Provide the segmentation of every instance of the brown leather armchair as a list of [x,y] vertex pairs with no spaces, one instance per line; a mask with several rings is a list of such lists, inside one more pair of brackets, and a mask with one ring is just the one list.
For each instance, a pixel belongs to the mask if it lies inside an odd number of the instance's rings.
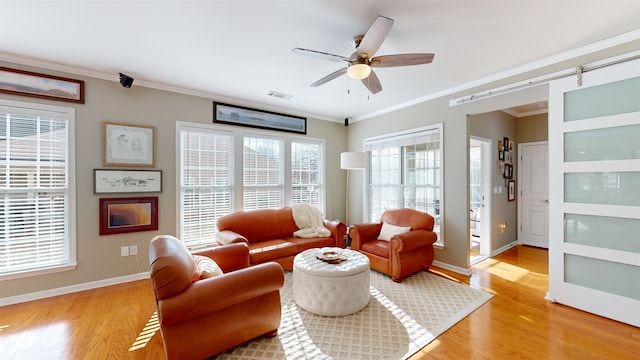
[[[244,244],[236,244],[190,253],[183,243],[174,237],[166,235],[161,235],[153,238],[150,243],[149,255],[151,270],[151,279],[157,306],[165,352],[168,359],[200,359],[208,357],[262,335],[270,337],[275,336],[281,320],[281,305],[279,291],[284,282],[283,268],[278,264],[271,262],[249,267],[248,247]],[[214,260],[224,273],[214,277],[200,279],[200,271],[193,257],[194,254],[206,256]]]
[[[416,210],[403,208],[385,211],[382,215],[379,223],[361,224],[352,225],[349,229],[349,234],[351,238],[351,248],[360,252],[369,258],[371,268],[378,271],[391,276],[393,281],[400,282],[405,277],[421,270],[428,270],[434,259],[433,243],[437,240],[437,235],[433,232],[434,218],[430,215]],[[410,227],[410,231],[391,236],[389,241],[378,239],[384,223],[400,226]]]

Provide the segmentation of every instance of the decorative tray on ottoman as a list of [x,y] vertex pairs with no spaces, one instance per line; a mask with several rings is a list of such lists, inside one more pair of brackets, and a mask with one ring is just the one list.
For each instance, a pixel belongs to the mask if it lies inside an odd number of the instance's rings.
[[338,264],[344,261],[348,260],[347,256],[341,253],[339,248],[322,248],[317,252],[316,258],[325,262],[332,264]]

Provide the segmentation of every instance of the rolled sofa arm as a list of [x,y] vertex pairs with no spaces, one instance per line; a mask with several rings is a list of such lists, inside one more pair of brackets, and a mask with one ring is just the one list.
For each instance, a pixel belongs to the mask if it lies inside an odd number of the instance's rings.
[[177,295],[158,301],[159,318],[163,325],[172,325],[191,320],[229,307],[243,302],[281,289],[284,283],[284,273],[282,267],[274,261],[227,273],[216,277],[195,281],[188,289]]
[[230,230],[223,230],[215,233],[215,239],[219,245],[225,245],[235,243],[244,243],[248,244],[248,239],[245,237],[237,233]]
[[352,241],[351,244],[351,248],[355,250],[359,250],[364,242],[377,239],[381,229],[382,224],[378,223],[366,223],[364,224],[358,224],[352,225],[349,229],[349,235]]
[[246,243],[241,242],[239,243],[234,243],[223,246],[219,246],[196,250],[191,253],[194,255],[200,255],[209,257],[216,262],[225,273],[248,267],[250,266],[249,250]]
[[347,226],[339,220],[333,220],[323,219],[323,225],[331,232],[331,236],[334,238],[336,246],[343,248],[344,246],[344,237],[347,231]]

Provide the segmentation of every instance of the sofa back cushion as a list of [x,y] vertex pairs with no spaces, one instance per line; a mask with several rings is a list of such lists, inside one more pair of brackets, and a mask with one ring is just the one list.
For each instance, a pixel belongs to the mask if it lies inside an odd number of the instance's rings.
[[200,278],[200,272],[191,254],[181,241],[170,235],[160,235],[153,238],[150,243],[149,250],[149,258],[151,270],[151,278],[153,287],[157,300],[161,300],[182,292],[188,288],[192,283]]
[[291,208],[283,208],[281,209],[265,209],[235,212],[222,217],[217,221],[218,231],[229,230],[237,233],[247,238],[249,243],[261,242],[262,241],[292,237],[293,232],[298,230],[293,219]]
[[380,221],[384,223],[384,222],[398,226],[407,226],[411,228],[411,230],[426,230],[433,231],[434,223],[434,218],[429,214],[416,210],[406,208],[389,210],[388,210],[383,213]]

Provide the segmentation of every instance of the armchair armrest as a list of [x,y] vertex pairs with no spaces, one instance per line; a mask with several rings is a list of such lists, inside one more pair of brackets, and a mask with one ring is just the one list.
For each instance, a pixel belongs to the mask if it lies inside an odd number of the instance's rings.
[[365,224],[358,224],[352,225],[349,229],[349,235],[351,238],[351,248],[354,250],[359,250],[364,242],[378,239],[382,225],[381,223],[367,223]]
[[413,230],[401,234],[395,235],[390,239],[392,251],[395,252],[404,252],[414,250],[421,247],[430,246],[437,241],[437,236],[435,232],[427,230]]
[[284,285],[284,273],[282,267],[274,261],[231,272],[223,275],[194,282],[187,290],[175,296],[161,300],[158,304],[159,317],[163,325],[171,325],[187,321],[231,306],[262,295],[279,290]]
[[243,242],[247,244],[249,243],[247,238],[233,231],[229,230],[223,230],[215,233],[215,239],[219,245],[226,245],[234,243],[241,243]]
[[331,220],[323,219],[323,225],[330,231],[332,236],[335,240],[336,246],[340,247],[344,247],[344,236],[347,232],[347,228],[345,224],[338,220]]
[[244,243],[240,242],[241,243],[234,243],[227,245],[203,249],[192,252],[193,255],[199,255],[206,256],[214,260],[220,267],[224,273],[231,272],[240,269],[249,267],[250,263],[249,252],[248,246]]

